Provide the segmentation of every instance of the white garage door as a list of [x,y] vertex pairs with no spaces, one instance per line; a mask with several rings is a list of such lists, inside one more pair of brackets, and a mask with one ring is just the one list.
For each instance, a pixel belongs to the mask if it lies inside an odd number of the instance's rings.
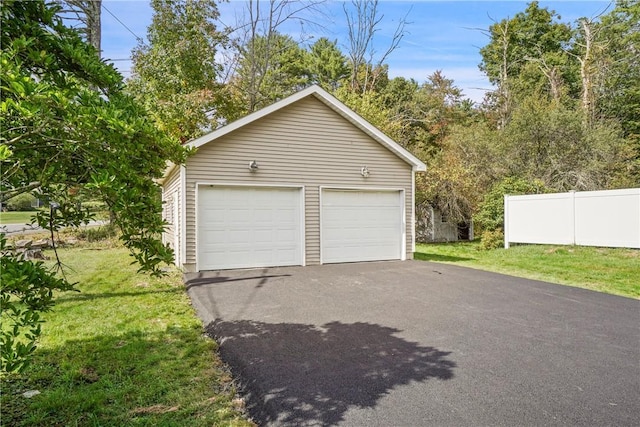
[[322,193],[321,222],[321,255],[323,263],[351,262],[402,259],[402,248],[404,223],[403,218],[402,199],[400,191],[367,191],[333,190],[325,189]]
[[198,270],[207,270],[296,265],[302,265],[302,250],[301,189],[294,188],[221,187],[217,186],[200,186],[198,193],[197,232],[197,257]]

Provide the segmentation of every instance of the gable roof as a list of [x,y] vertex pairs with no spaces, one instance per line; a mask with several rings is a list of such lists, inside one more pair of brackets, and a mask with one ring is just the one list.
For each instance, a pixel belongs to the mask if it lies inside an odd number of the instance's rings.
[[[426,165],[396,142],[387,136],[329,93],[317,85],[313,85],[277,102],[202,136],[186,143],[187,147],[197,148],[217,139],[294,103],[309,96],[315,97],[366,134],[413,167],[414,171],[426,171]],[[165,178],[172,171],[174,166],[172,164],[165,173]]]

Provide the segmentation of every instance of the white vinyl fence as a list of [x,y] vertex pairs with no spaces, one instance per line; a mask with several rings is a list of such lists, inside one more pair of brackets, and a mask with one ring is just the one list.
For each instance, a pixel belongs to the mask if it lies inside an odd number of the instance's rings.
[[505,249],[512,243],[556,244],[613,247],[640,248],[640,188],[633,189],[598,191],[512,196],[504,195],[504,223]]

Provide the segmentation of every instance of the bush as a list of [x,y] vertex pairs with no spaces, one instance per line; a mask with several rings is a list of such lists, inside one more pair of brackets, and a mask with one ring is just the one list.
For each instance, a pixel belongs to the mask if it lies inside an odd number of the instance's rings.
[[94,228],[87,228],[80,230],[75,234],[77,238],[85,240],[89,242],[93,242],[107,240],[113,238],[117,236],[118,230],[116,226],[112,224],[107,224],[107,225]]
[[7,210],[12,211],[32,211],[36,210],[34,206],[36,202],[36,197],[31,194],[27,193],[23,193],[16,196],[10,199],[6,202],[6,206]]
[[491,231],[487,230],[482,233],[480,241],[479,250],[489,250],[501,248],[504,246],[504,233],[500,230],[495,230]]
[[494,231],[503,229],[504,217],[504,195],[539,194],[547,192],[547,189],[541,181],[537,180],[530,182],[522,178],[508,177],[497,183],[492,188],[484,197],[478,211],[473,218],[475,224],[485,231]]

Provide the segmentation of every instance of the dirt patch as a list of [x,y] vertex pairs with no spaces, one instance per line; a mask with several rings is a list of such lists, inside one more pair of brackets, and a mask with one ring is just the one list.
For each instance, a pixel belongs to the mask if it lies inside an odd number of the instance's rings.
[[100,378],[95,368],[91,367],[84,367],[79,370],[81,382],[82,381],[86,383],[93,383],[97,382]]

